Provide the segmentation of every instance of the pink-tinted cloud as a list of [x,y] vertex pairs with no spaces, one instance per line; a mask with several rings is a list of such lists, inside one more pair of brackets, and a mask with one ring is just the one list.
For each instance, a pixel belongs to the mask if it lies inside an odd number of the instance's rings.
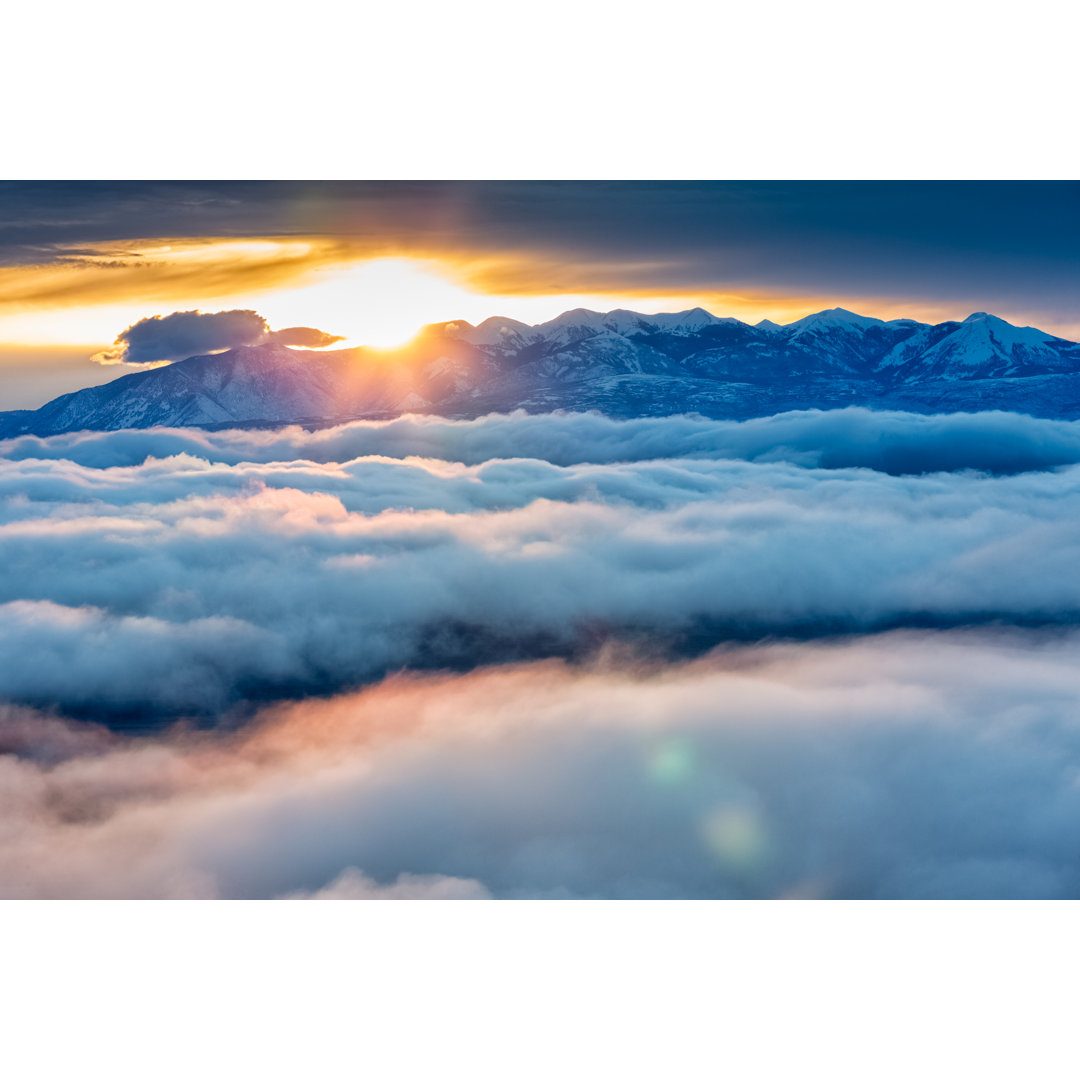
[[1080,640],[1019,633],[906,633],[822,645],[781,645],[726,649],[689,664],[665,665],[613,654],[586,668],[551,662],[432,677],[397,677],[357,694],[273,707],[235,734],[175,731],[149,738],[89,736],[76,724],[65,741],[43,726],[41,750],[0,757],[0,889],[6,896],[384,898],[786,896],[1071,896],[1080,889],[1073,851],[1080,810],[1073,760],[1080,745]]

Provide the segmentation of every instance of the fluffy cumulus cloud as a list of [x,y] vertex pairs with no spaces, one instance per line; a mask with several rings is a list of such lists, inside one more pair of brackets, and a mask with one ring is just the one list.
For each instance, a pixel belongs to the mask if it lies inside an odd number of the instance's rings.
[[253,310],[237,309],[218,312],[184,311],[141,319],[119,334],[113,348],[96,355],[94,360],[106,364],[146,364],[168,362],[237,347],[273,341],[284,345],[319,348],[344,339],[310,327],[294,327],[271,332],[265,319]]
[[934,417],[846,410],[728,423],[687,417],[619,422],[592,415],[490,417],[468,423],[416,417],[313,431],[124,431],[0,443],[0,795],[0,887],[10,895],[261,896],[301,899],[555,896],[1065,896],[1080,893],[1070,841],[1080,823],[1075,768],[1080,665],[1080,426],[1004,414]]

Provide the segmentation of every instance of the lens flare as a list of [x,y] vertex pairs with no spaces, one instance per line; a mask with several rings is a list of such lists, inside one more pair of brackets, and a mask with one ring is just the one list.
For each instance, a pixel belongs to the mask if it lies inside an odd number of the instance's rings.
[[658,784],[672,786],[681,784],[690,778],[695,768],[695,756],[693,744],[685,738],[673,738],[660,743],[653,751],[647,763],[648,774]]
[[752,871],[761,868],[768,858],[769,848],[767,832],[760,815],[749,805],[729,804],[716,808],[706,815],[702,823],[702,837],[706,847],[730,870]]

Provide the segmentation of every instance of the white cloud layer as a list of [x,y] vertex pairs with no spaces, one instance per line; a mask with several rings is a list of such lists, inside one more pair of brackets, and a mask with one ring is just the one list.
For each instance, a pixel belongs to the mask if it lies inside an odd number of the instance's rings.
[[[141,724],[185,713],[210,716],[245,701],[349,688],[402,667],[455,666],[552,655],[581,656],[611,635],[650,640],[657,649],[694,650],[730,637],[864,631],[899,625],[947,626],[989,622],[1072,623],[1080,613],[1080,465],[1003,476],[963,471],[906,476],[854,467],[814,467],[786,460],[793,439],[758,445],[752,461],[704,449],[709,425],[679,418],[623,426],[594,416],[539,418],[520,416],[469,424],[408,420],[407,430],[457,442],[445,459],[373,456],[321,460],[276,457],[290,438],[341,451],[355,439],[398,440],[399,424],[357,426],[330,433],[125,432],[46,442],[84,460],[11,454],[0,463],[0,698],[87,716]],[[130,452],[133,440],[185,440],[207,453],[145,457],[146,441],[131,465],[87,464],[85,450]],[[517,444],[540,453],[542,437],[549,457],[578,464],[518,457],[464,464],[453,459]],[[597,463],[589,459],[616,455],[592,429],[623,439],[618,453],[644,454],[682,445],[685,456]],[[807,413],[789,423],[863,429],[869,413],[843,417]],[[251,448],[262,439],[265,460],[225,462],[207,447]],[[912,431],[966,424],[973,418],[906,418]],[[1041,431],[1047,422],[997,416],[978,421]],[[746,439],[752,423],[719,427]],[[883,419],[883,432],[900,429],[894,416]],[[1046,441],[1071,425],[1048,425]],[[878,445],[864,432],[859,446]]]
[[373,455],[397,458],[417,456],[475,464],[494,459],[535,458],[558,465],[597,464],[670,458],[732,459],[788,462],[825,468],[862,467],[898,474],[971,469],[995,472],[1015,472],[1080,463],[1080,421],[1057,421],[1004,412],[928,416],[854,408],[792,412],[743,421],[725,421],[685,416],[616,420],[595,413],[530,415],[520,412],[459,422],[434,416],[407,416],[390,421],[358,421],[311,432],[296,426],[275,429],[209,432],[195,429],[156,429],[74,433],[43,438],[31,435],[0,442],[0,455],[10,458],[64,458],[94,467],[140,464],[148,458],[186,454],[219,463],[291,461],[340,462]]
[[272,708],[236,734],[176,732],[144,740],[75,728],[66,744],[46,722],[38,755],[22,735],[23,757],[0,757],[0,891],[8,896],[383,898],[584,897],[1076,897],[1080,891],[1075,839],[1080,832],[1080,637],[1019,632],[905,632],[823,644],[754,646],[723,650],[689,664],[652,666],[616,656],[580,669],[554,661],[424,678],[400,676],[356,694]]
[[[618,422],[596,416],[498,417],[463,423],[420,418],[312,432],[127,431],[11,441],[0,446],[0,702],[0,896],[443,898],[602,896],[1078,896],[1080,692],[1080,427],[1001,414],[929,418],[849,410],[729,424],[687,418]],[[448,668],[425,678],[395,671]]]

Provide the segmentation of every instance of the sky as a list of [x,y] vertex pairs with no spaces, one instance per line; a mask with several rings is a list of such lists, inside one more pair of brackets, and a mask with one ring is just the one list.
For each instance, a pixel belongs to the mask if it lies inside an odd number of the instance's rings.
[[301,325],[341,339],[341,346],[401,344],[427,323],[503,315],[535,324],[576,306],[653,312],[701,306],[719,315],[786,322],[834,305],[885,318],[905,316],[935,322],[984,310],[1070,338],[1080,338],[1080,186],[1073,182],[606,182],[388,182],[57,182],[0,183],[0,365],[4,386],[0,408],[36,407],[57,394],[122,375],[113,346],[121,333],[142,319],[186,311],[255,310],[272,332]]

